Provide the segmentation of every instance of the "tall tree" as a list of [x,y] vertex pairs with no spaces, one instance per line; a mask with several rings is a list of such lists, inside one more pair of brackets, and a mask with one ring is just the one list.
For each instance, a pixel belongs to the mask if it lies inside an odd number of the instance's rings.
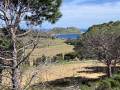
[[99,25],[95,25],[89,28],[87,32],[87,33],[82,36],[78,38],[78,42],[79,42],[78,44],[76,47],[76,51],[77,50],[80,44],[79,43],[82,43],[82,48],[84,48],[85,52],[93,57],[96,56],[98,60],[105,64],[106,64],[107,68],[107,73],[108,77],[112,77],[112,73],[111,68],[114,63],[114,67],[115,66],[117,61],[119,60],[120,56],[120,29],[119,25],[120,27],[120,23],[119,21],[117,22],[111,22]]
[[[8,66],[3,65],[2,67],[5,67],[11,76],[10,78],[12,82],[12,89],[15,90],[19,90],[20,88],[21,78],[20,75],[20,66],[30,55],[36,46],[38,41],[38,37],[37,36],[35,40],[32,39],[29,41],[24,42],[23,38],[19,38],[26,35],[36,26],[37,26],[41,27],[42,23],[46,21],[53,24],[62,16],[60,12],[59,11],[60,5],[61,7],[62,0],[0,0],[0,22],[1,27],[4,27],[9,36],[10,43],[9,48],[10,46],[10,50],[8,51],[1,50],[1,53],[2,51],[3,55],[1,55],[0,59],[4,61],[8,61],[12,63]],[[29,28],[30,29],[25,32],[21,33],[17,33],[19,32],[19,27],[23,21],[24,21]],[[25,54],[25,49],[29,46],[33,47],[31,51],[26,55]],[[9,53],[8,57],[4,57]],[[18,44],[19,42],[20,46],[18,48]],[[20,55],[19,57],[19,53],[21,53]]]

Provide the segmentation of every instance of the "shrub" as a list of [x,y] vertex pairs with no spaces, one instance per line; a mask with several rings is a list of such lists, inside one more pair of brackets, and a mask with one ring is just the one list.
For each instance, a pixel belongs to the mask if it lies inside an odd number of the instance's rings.
[[46,58],[47,57],[43,55],[43,56],[38,58],[35,60],[34,61],[33,65],[37,66],[41,63],[45,62]]
[[119,82],[120,84],[120,75],[118,75],[113,78],[113,79]]
[[111,88],[111,83],[107,80],[103,80],[98,87],[97,90],[110,90]]
[[54,36],[50,37],[53,39],[56,39],[56,37]]
[[81,88],[79,89],[84,90],[91,90],[89,86],[85,85],[83,85],[79,87]]
[[111,79],[107,80],[111,83],[111,87],[119,87],[120,85],[120,83],[117,81],[113,79]]
[[75,52],[70,52],[72,53],[68,53],[64,55],[64,60],[68,60],[75,59],[77,56]]
[[70,45],[75,45],[76,40],[74,39],[72,39],[68,38],[67,41],[64,42]]
[[100,85],[99,84],[99,82],[88,82],[88,86],[92,87]]
[[56,62],[54,61],[61,62],[63,61],[63,54],[61,53],[62,54],[58,54],[52,58],[55,60],[53,61]]
[[100,82],[100,85],[99,85],[97,90],[112,90],[110,89],[115,90],[120,90],[117,88],[120,88],[120,82],[119,84],[120,76],[116,75],[118,76],[112,77],[114,78],[103,80],[104,81]]
[[120,88],[116,87],[114,88],[112,89],[114,90],[120,90]]

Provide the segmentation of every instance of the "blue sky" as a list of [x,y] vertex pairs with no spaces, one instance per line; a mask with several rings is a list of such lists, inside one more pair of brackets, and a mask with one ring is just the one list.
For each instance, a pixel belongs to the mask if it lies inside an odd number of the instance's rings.
[[44,24],[43,28],[45,26],[46,28],[63,27],[75,27],[83,29],[87,29],[89,27],[95,24],[99,24],[106,23],[110,21],[115,21],[120,20],[120,0],[63,0],[63,3],[61,9],[60,7],[60,11],[61,11],[63,15],[61,19],[55,24],[54,25],[48,24]]

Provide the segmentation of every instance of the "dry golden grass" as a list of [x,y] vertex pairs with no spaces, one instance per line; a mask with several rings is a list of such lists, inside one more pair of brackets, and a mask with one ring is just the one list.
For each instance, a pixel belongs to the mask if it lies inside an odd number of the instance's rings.
[[[82,61],[84,62],[78,61],[73,61],[75,62],[79,62],[76,64],[77,63],[73,64],[75,63],[71,64],[56,65],[50,66],[46,66],[44,70],[40,71],[39,72],[37,76],[33,81],[32,84],[34,84],[40,82],[53,81],[58,79],[62,79],[66,77],[82,77],[94,79],[95,78],[100,78],[98,77],[106,74],[101,72],[97,73],[96,72],[92,73],[85,73],[93,70],[91,69],[87,69],[84,67],[93,67],[97,66],[96,67],[101,66],[103,66],[101,67],[106,66],[101,63],[97,61],[89,60],[91,61],[84,61],[86,62]],[[29,79],[25,77],[24,77],[23,85],[25,85],[25,82]],[[27,76],[31,76],[30,75],[31,70],[28,70],[27,72]],[[79,72],[81,71],[85,71],[87,72],[79,73]]]
[[[33,66],[33,60],[35,60],[40,57],[44,55],[47,56],[52,57],[56,55],[57,54],[58,54],[62,53],[63,55],[70,52],[74,52],[73,48],[75,47],[73,45],[69,45],[64,43],[66,41],[64,40],[58,39],[54,40],[50,39],[43,39],[41,40],[40,40],[37,47],[33,52],[29,58],[30,62],[30,66]],[[27,49],[26,52],[27,53],[31,51],[31,49]]]
[[[87,73],[85,72],[81,73],[78,72],[82,71],[92,71],[92,69],[87,69],[84,67],[96,67],[94,66],[98,67],[99,66],[103,67],[106,66],[101,63],[97,61],[90,60],[88,61],[74,61],[70,64],[66,64],[56,65],[48,66],[44,67],[44,69],[39,71],[37,75],[34,79],[31,84],[33,85],[33,84],[41,82],[49,81],[53,81],[58,79],[62,79],[66,77],[78,77],[93,78],[99,78],[97,77],[101,76],[106,74],[101,72],[97,73],[96,72],[92,73]],[[27,70],[23,77],[22,86],[22,87],[26,85],[26,84],[29,80],[31,76],[31,72],[34,71],[34,68],[31,69],[31,68],[28,70]],[[7,79],[3,78],[3,82],[6,82],[6,80]],[[7,81],[9,81],[8,78]]]
[[[93,70],[91,69],[87,69],[84,67],[90,67],[95,66],[93,67],[98,66],[96,67],[100,66],[104,66],[102,63],[98,62],[95,61],[94,63],[91,61],[87,62],[89,63],[83,63],[85,62],[81,63],[77,62],[80,64],[72,64],[60,65],[48,67],[50,69],[48,71],[44,72],[42,72],[42,75],[41,75],[44,81],[51,81],[62,78],[67,77],[80,77],[93,78],[97,78],[102,75],[105,75],[105,73],[101,73],[103,72],[99,73],[89,73],[83,72],[85,73],[78,73],[81,71],[88,71],[86,72],[91,71]],[[41,74],[40,72],[39,74]]]
[[[64,53],[74,52],[73,47],[74,49],[74,46],[65,44],[64,42],[62,45],[52,46],[44,48],[36,48],[33,52],[30,57],[30,59],[34,59],[35,60],[37,58],[42,56],[43,55],[51,57],[56,55],[57,54],[61,54],[59,53],[66,54]],[[26,53],[30,51],[32,49],[28,49],[26,52]]]
[[[38,72],[37,77],[32,81],[32,85],[33,84],[37,83],[41,81],[43,82],[48,81],[52,81],[58,79],[60,79],[66,77],[79,77],[94,78],[98,78],[98,77],[106,74],[101,72],[99,73],[89,73],[83,72],[85,73],[78,73],[81,71],[90,71],[93,69],[87,69],[84,67],[100,66],[105,66],[99,62],[91,60],[91,61],[84,62],[78,61],[75,62],[77,63],[72,62],[72,64],[66,64],[58,65],[46,66],[44,69],[44,70]],[[32,60],[42,56],[43,55],[51,57],[57,54],[63,53],[63,54],[71,52],[73,52],[73,50],[74,46],[65,44],[65,42],[64,44],[62,40],[58,45],[56,40],[54,45],[50,44],[52,45],[46,47],[40,48],[35,49],[29,59]],[[30,69],[27,70],[23,77],[22,86],[25,86],[31,76],[31,72],[34,71],[34,68]],[[6,83],[6,78],[3,78],[3,83]],[[27,49],[26,52],[27,53],[32,49]],[[7,83],[9,81],[11,81],[7,79]]]

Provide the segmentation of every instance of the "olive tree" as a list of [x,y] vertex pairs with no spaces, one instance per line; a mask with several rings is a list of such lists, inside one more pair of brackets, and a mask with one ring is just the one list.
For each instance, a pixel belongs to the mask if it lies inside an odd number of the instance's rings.
[[[12,89],[15,90],[19,90],[21,86],[21,80],[22,78],[20,74],[21,70],[20,67],[23,62],[28,58],[35,48],[37,44],[38,40],[38,36],[39,34],[36,35],[36,38],[32,39],[31,40],[31,37],[29,41],[25,41],[22,37],[26,36],[35,26],[41,27],[43,22],[47,21],[48,22],[53,24],[62,16],[60,12],[59,11],[60,5],[61,7],[62,0],[0,0],[0,26],[5,29],[8,34],[10,42],[9,43],[9,50],[1,50],[0,52],[2,53],[0,56],[0,60],[10,62],[10,64],[8,65],[2,65],[1,67],[6,69],[9,73],[10,76],[8,77],[7,75],[6,77],[11,79],[12,83]],[[27,25],[29,29],[24,32],[20,33],[19,31],[19,27],[23,21]],[[25,49],[29,47],[29,46],[33,48],[31,50],[26,56],[25,52]],[[6,76],[4,75],[2,74],[1,76]],[[9,56],[8,54],[9,52]],[[7,58],[6,56],[7,54]],[[19,45],[21,46],[18,46]]]

